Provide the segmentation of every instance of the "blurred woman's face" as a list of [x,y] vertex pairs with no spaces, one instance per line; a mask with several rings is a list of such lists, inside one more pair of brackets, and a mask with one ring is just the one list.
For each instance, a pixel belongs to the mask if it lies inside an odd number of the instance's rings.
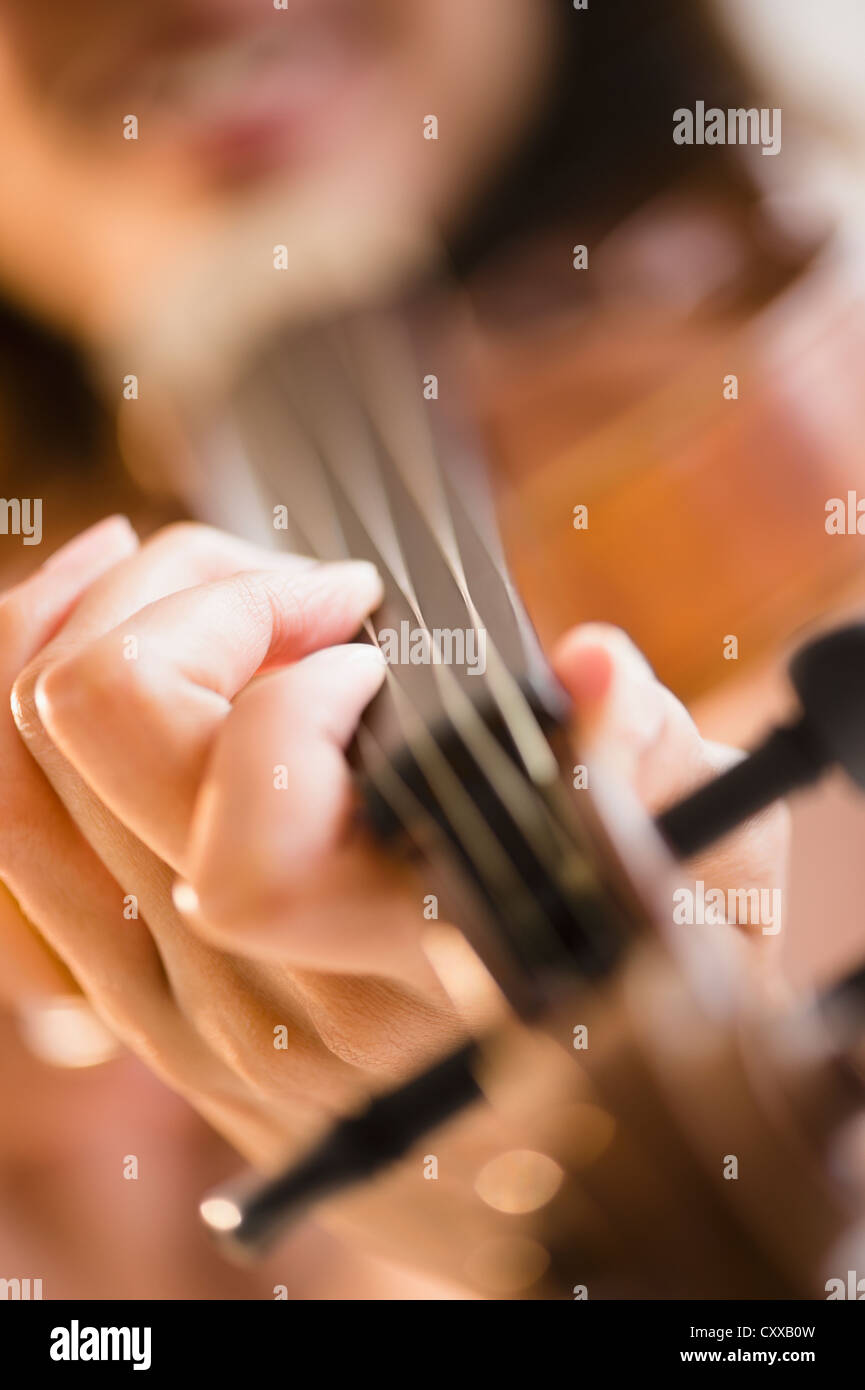
[[[549,44],[547,5],[538,0],[293,0],[220,0],[141,0],[136,6],[109,0],[0,0],[0,157],[14,206],[0,213],[0,267],[30,284],[34,277],[33,237],[44,244],[46,218],[63,237],[65,228],[97,281],[100,249],[108,275],[121,243],[131,240],[147,258],[192,214],[236,216],[246,201],[286,196],[312,179],[346,201],[380,198],[437,221],[451,217],[510,142],[542,88]],[[438,120],[438,140],[423,137],[428,116]],[[57,295],[60,277],[47,267]]]

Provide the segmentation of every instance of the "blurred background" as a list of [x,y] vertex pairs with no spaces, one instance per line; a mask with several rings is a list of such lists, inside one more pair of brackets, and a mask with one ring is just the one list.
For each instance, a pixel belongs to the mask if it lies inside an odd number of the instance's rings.
[[[826,535],[825,502],[865,488],[863,267],[865,120],[861,83],[865,14],[855,0],[729,0],[716,4],[595,0],[586,12],[563,0],[291,2],[283,13],[248,0],[155,0],[132,15],[107,0],[0,1],[0,481],[4,497],[43,497],[43,547],[0,535],[0,578],[10,584],[81,527],[113,511],[127,512],[142,535],[190,513],[235,526],[246,485],[210,457],[210,424],[231,412],[231,384],[252,348],[275,328],[402,288],[431,273],[472,317],[466,404],[485,440],[507,546],[519,584],[545,643],[576,620],[599,619],[625,626],[711,738],[746,745],[787,703],[781,656],[795,635],[861,607],[865,593],[865,537]],[[262,1298],[284,1285],[289,1298],[456,1297],[456,1292],[347,1252],[311,1222],[262,1269],[240,1273],[218,1260],[197,1228],[198,1196],[239,1165],[221,1139],[132,1059],[89,1030],[82,1008],[57,1009],[71,983],[4,938],[0,913],[0,1271],[43,1278],[45,1297]],[[865,885],[865,809],[834,780],[795,810],[793,869],[782,948],[791,980],[807,990],[865,956],[860,906]],[[783,149],[768,159],[758,146],[676,146],[672,113],[695,105],[782,109]],[[141,1179],[121,1181],[118,1153],[139,1155]],[[592,524],[574,547],[574,505],[588,505]],[[123,401],[121,382],[137,374],[147,400]],[[285,245],[289,273],[274,279],[272,247]],[[739,660],[723,659],[726,635],[739,637]],[[574,269],[576,246],[587,247],[588,269]]]

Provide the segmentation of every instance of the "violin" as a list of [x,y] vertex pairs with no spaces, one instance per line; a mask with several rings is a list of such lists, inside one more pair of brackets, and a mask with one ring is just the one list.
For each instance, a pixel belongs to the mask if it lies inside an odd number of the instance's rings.
[[[715,687],[735,666],[774,654],[798,629],[861,595],[862,292],[854,256],[823,233],[786,226],[746,190],[736,151],[712,151],[712,167],[671,141],[670,114],[691,85],[724,105],[749,102],[696,4],[658,6],[602,5],[557,32],[557,45],[581,60],[562,64],[545,120],[571,142],[561,164],[541,163],[541,141],[522,149],[541,177],[519,186],[528,203],[550,178],[578,189],[584,207],[544,217],[542,229],[459,280],[415,239],[399,188],[386,215],[377,183],[352,207],[317,206],[315,190],[277,210],[254,198],[237,217],[185,223],[170,271],[158,217],[135,201],[133,250],[116,234],[103,298],[83,218],[69,304],[99,339],[129,330],[106,350],[106,395],[134,382],[120,420],[127,461],[150,486],[159,458],[195,516],[324,558],[369,557],[384,576],[387,598],[365,632],[389,656],[387,683],[363,720],[353,751],[367,826],[393,854],[420,865],[428,953],[466,1026],[463,1045],[341,1123],[286,1173],[205,1198],[202,1216],[229,1248],[254,1252],[299,1213],[323,1202],[349,1219],[353,1190],[379,1193],[382,1232],[417,1215],[425,1260],[487,1297],[813,1297],[857,1260],[863,1198],[846,1139],[862,1108],[863,977],[854,973],[819,1000],[769,1001],[733,931],[679,924],[672,909],[682,861],[785,792],[811,784],[832,764],[863,783],[863,628],[854,624],[802,649],[790,672],[800,711],[735,768],[653,819],[601,768],[586,767],[565,735],[567,705],[543,657],[556,635],[583,617],[624,626],[684,700]],[[436,1172],[438,1140],[471,1111],[487,1139]],[[142,272],[153,239],[163,283]],[[102,186],[89,215],[104,222]],[[688,168],[705,186],[674,183]]]
[[[862,1111],[863,985],[853,976],[819,1002],[797,1001],[783,1011],[768,1002],[733,934],[677,927],[670,907],[677,864],[787,791],[806,785],[837,763],[865,786],[865,628],[853,625],[806,647],[791,669],[801,717],[776,731],[744,762],[653,820],[599,770],[585,770],[564,736],[566,706],[510,576],[483,462],[483,431],[464,405],[463,315],[435,294],[387,311],[375,309],[269,341],[238,379],[231,400],[232,436],[282,544],[323,558],[368,557],[384,576],[386,600],[368,625],[367,638],[395,652],[384,688],[363,719],[353,751],[370,829],[395,853],[423,866],[433,887],[429,955],[467,1024],[468,1041],[421,1074],[342,1121],[286,1173],[212,1193],[202,1201],[202,1217],[228,1248],[247,1253],[268,1245],[288,1221],[322,1201],[340,1208],[359,1184],[381,1193],[383,1230],[442,1197],[415,1177],[435,1156],[436,1136],[463,1114],[487,1108],[492,1118],[484,1160],[476,1156],[431,1262],[488,1298],[645,1297],[649,1267],[653,1297],[816,1297],[862,1210],[861,1186],[839,1160],[848,1128]],[[433,376],[439,394],[424,396],[421,383]]]
[[[488,1297],[820,1297],[863,1210],[861,1185],[842,1159],[847,1132],[862,1110],[862,981],[853,975],[820,1001],[769,1002],[735,933],[676,926],[671,908],[678,863],[766,804],[839,762],[861,783],[863,632],[856,626],[807,650],[792,672],[802,711],[742,764],[654,821],[600,770],[586,769],[564,734],[567,706],[542,653],[575,620],[600,618],[625,626],[675,691],[689,700],[730,675],[723,651],[732,637],[743,662],[774,654],[798,629],[862,592],[862,534],[829,529],[829,502],[865,495],[861,453],[862,292],[856,259],[824,236],[786,234],[756,205],[717,204],[684,190],[651,203],[588,240],[592,275],[580,281],[572,226],[546,226],[544,238],[457,287],[442,264],[399,264],[399,286],[365,272],[348,286],[347,303],[288,313],[260,274],[248,295],[259,318],[251,331],[197,333],[207,369],[179,384],[183,353],[163,352],[166,407],[143,444],[124,429],[127,457],[183,459],[186,503],[198,517],[326,559],[371,558],[383,575],[387,597],[365,635],[391,653],[386,684],[362,722],[353,751],[368,826],[393,853],[423,866],[429,956],[466,1024],[467,1041],[420,1075],[345,1120],[287,1172],[207,1195],[201,1215],[228,1250],[251,1253],[273,1240],[286,1223],[321,1202],[350,1222],[352,1191],[379,1198],[384,1249],[389,1225],[417,1231],[425,1262]],[[459,1158],[448,1185],[417,1180],[467,1112],[488,1118],[484,1157]]]
[[[855,510],[865,493],[860,447],[865,418],[861,387],[865,356],[865,321],[860,256],[835,233],[790,249],[774,231],[783,253],[747,277],[752,260],[742,231],[716,210],[713,220],[680,197],[643,211],[594,249],[592,306],[502,330],[478,350],[478,407],[494,463],[502,534],[519,588],[546,646],[575,621],[602,618],[623,627],[648,654],[661,679],[687,701],[713,689],[738,668],[723,654],[727,636],[736,636],[739,668],[774,653],[831,607],[862,600],[865,546]],[[854,512],[852,525],[832,520],[840,510]]]

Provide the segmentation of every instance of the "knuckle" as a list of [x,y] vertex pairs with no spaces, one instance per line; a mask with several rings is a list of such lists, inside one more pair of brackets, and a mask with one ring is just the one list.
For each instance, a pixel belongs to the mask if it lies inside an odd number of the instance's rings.
[[146,541],[141,550],[151,562],[166,564],[171,570],[195,577],[196,582],[211,582],[219,579],[229,572],[242,567],[241,555],[247,547],[235,537],[214,527],[196,521],[185,520],[172,523],[158,531]]
[[445,1022],[435,1007],[387,981],[368,977],[364,979],[332,977],[324,996],[315,988],[306,1003],[321,1040],[334,1057],[356,1069],[390,1079],[398,1079],[428,1058],[432,1050],[440,1044]]
[[132,684],[135,675],[133,663],[123,661],[119,652],[115,652],[102,643],[96,643],[92,647],[49,665],[38,679],[34,693],[35,703],[62,716],[65,710],[96,714],[107,704],[114,705],[124,688]]
[[254,630],[268,630],[275,636],[285,629],[297,631],[305,627],[307,619],[307,609],[301,589],[291,580],[282,580],[270,571],[246,571],[235,576],[229,581],[235,600],[250,620]]
[[100,640],[78,652],[57,655],[47,660],[42,657],[29,665],[14,684],[11,709],[19,732],[36,756],[82,724],[97,725],[123,707],[126,717],[146,695],[147,679],[144,660],[124,660],[122,646],[114,640]]
[[266,621],[271,621],[273,610],[273,596],[263,576],[254,570],[237,574],[230,579],[226,583],[236,602],[250,617],[257,624]]
[[267,862],[259,874],[247,863],[242,869],[233,857],[231,864],[225,866],[218,875],[209,875],[205,886],[199,886],[201,879],[194,883],[198,904],[197,922],[201,933],[226,949],[234,948],[278,925],[288,941],[291,937],[290,921],[292,904],[286,883],[274,882],[273,864]]
[[146,541],[143,549],[147,549],[151,554],[170,552],[181,550],[189,552],[198,553],[212,546],[215,540],[221,533],[214,528],[198,522],[187,520],[180,520],[169,524],[162,528]]

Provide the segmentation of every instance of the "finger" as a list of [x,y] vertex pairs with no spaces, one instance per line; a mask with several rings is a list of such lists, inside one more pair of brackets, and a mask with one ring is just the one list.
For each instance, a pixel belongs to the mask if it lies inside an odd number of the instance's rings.
[[78,987],[68,969],[47,945],[38,930],[25,918],[13,896],[6,887],[0,884],[0,1002],[19,1007],[34,997],[74,994]]
[[[71,989],[69,976],[92,997],[106,1022],[131,1045],[152,1048],[160,1038],[167,1056],[177,1044],[180,1031],[186,1039],[192,1066],[201,1051],[181,1021],[168,988],[160,955],[142,917],[128,918],[124,891],[68,816],[63,804],[22,745],[7,705],[7,714],[0,722],[0,879],[0,946],[5,994],[15,994],[19,1003],[29,993]],[[8,694],[16,675],[75,611],[89,587],[127,562],[138,548],[138,540],[126,517],[111,517],[90,528],[51,556],[30,578],[0,596],[0,678]]]
[[[164,984],[159,957],[145,932],[120,936],[115,929],[122,916],[122,893],[69,820],[58,798],[25,753],[8,716],[3,721],[3,774],[0,797],[0,873],[6,886],[2,890],[2,920],[11,959],[10,973],[20,967],[22,988],[28,978],[38,985],[48,987],[55,973],[53,956],[28,937],[29,923],[36,923],[78,976],[119,978],[123,972],[136,972]],[[33,576],[5,593],[0,600],[0,676],[9,690],[16,672],[53,633],[90,585],[137,549],[137,538],[126,517],[111,517],[82,533],[47,560]],[[62,943],[47,924],[60,920],[65,925]],[[50,843],[53,857],[46,862],[42,847]],[[71,956],[61,949],[71,943]]]
[[74,648],[82,642],[105,633],[142,608],[169,594],[243,571],[273,567],[289,572],[298,572],[316,564],[310,557],[268,550],[208,526],[193,522],[179,522],[163,528],[150,537],[108,575],[93,582],[58,636],[64,647]]
[[[169,1083],[230,1096],[232,1079],[209,1045],[215,1013],[223,1023],[236,1020],[241,1042],[248,1035],[249,1021],[242,1011],[245,997],[232,972],[185,929],[171,909],[165,868],[140,845],[132,844],[113,856],[116,876],[100,861],[30,757],[9,716],[0,723],[8,742],[4,759],[3,815],[0,819],[0,870],[12,892],[0,891],[0,928],[10,931],[11,969],[4,970],[4,980],[22,996],[37,990],[70,989],[68,975],[29,933],[34,922],[115,1033],[142,1055]],[[138,541],[125,519],[110,519],[57,553],[35,576],[0,599],[0,671],[9,686],[16,671],[54,631],[103,572],[111,570],[109,584],[136,549]],[[169,961],[173,976],[169,985],[161,954],[149,932],[152,908],[167,901],[172,941],[185,953],[186,974]],[[187,1010],[189,971],[209,980],[210,994]],[[120,882],[131,866],[137,892],[130,895]],[[103,830],[109,819],[101,812]]]
[[[791,815],[787,802],[775,802],[686,862],[693,876],[709,885],[748,890],[754,887],[777,889],[780,895],[773,907],[772,922],[749,921],[746,910],[751,905],[737,899],[735,921],[755,937],[776,939],[783,929],[783,901],[788,871],[791,840]],[[720,773],[742,758],[742,751],[707,741],[704,745],[705,765],[691,786],[677,790],[669,800],[674,801],[701,783]]]
[[407,951],[417,951],[417,931],[409,945],[404,878],[360,838],[348,845],[341,843],[353,808],[352,783],[343,752],[363,709],[383,680],[384,668],[376,649],[348,645],[318,653],[292,667],[258,680],[240,697],[221,730],[196,809],[188,859],[188,883],[177,888],[175,897],[190,921],[227,950],[278,951],[282,958],[312,967],[396,971]]
[[[112,1023],[117,1019],[123,991],[133,979],[138,997],[148,996],[147,1017],[151,1023],[170,1002],[162,962],[142,920],[125,921],[123,891],[94,854],[55,799],[45,796],[38,828],[40,852],[32,851],[33,826],[23,826],[12,857],[4,859],[3,878],[26,920],[37,925],[41,935],[66,964],[82,989],[106,1004]],[[19,955],[23,946],[19,929],[14,955]],[[36,967],[35,959],[28,953],[29,966]],[[50,856],[45,855],[44,845],[50,846]]]
[[[554,657],[557,673],[573,696],[578,723],[580,755],[614,769],[629,780],[648,809],[655,813],[722,771],[742,756],[739,751],[703,740],[685,707],[656,678],[642,655],[621,630],[589,624],[566,635]],[[789,815],[786,806],[776,804],[689,861],[688,871],[711,887],[745,889],[759,885],[781,889],[785,881],[789,840]],[[754,934],[765,935],[758,923]],[[751,927],[743,918],[737,925]]]
[[[10,719],[1,724],[8,758],[21,774],[15,783],[5,779],[6,824],[15,841],[13,856],[18,885],[25,892],[31,879],[39,880],[42,854],[49,836],[48,819],[65,805],[75,809],[75,821],[104,852],[116,896],[123,882],[158,910],[161,867],[155,857],[125,831],[122,835],[74,770],[53,746],[35,712],[35,686],[46,665],[90,638],[99,636],[147,602],[168,592],[233,573],[245,565],[271,563],[285,573],[309,567],[313,562],[301,557],[274,556],[208,527],[185,523],[166,528],[141,547],[125,518],[111,518],[60,550],[34,577],[0,602],[0,633],[8,688],[16,676],[11,701],[18,732]],[[18,834],[18,828],[29,824],[27,789],[35,786],[40,809],[34,808],[32,834]],[[36,770],[18,735],[22,734],[49,781],[33,777]],[[89,865],[94,857],[83,835],[76,837]],[[63,804],[51,792],[51,780],[63,792]],[[33,883],[41,901],[45,884]],[[66,850],[74,854],[74,837]]]
[[[301,658],[314,649],[350,638],[382,594],[376,569],[364,562],[313,566],[294,574],[271,570],[239,575],[166,597],[72,656],[46,669],[33,695],[42,727],[73,770],[120,821],[167,862],[181,871],[192,809],[213,737],[228,712],[232,698],[260,669]],[[85,816],[93,830],[92,809],[69,771],[55,765],[50,775],[74,816]],[[35,754],[41,761],[47,750],[37,745]]]
[[[0,886],[0,953],[2,957],[3,992],[6,997],[70,989],[70,976],[34,924],[46,920],[43,914],[62,917],[84,951],[100,949],[89,933],[99,918],[93,898],[81,903],[81,922],[68,900],[72,881],[82,884],[93,866],[92,850],[70,825],[61,805],[21,745],[8,712],[0,724],[0,753],[3,774],[0,789],[0,864],[6,883]],[[114,516],[101,521],[62,547],[28,578],[0,596],[0,680],[8,693],[17,672],[52,635],[72,610],[88,586],[135,551],[139,542],[126,517]],[[111,935],[100,951],[106,968],[118,971],[132,966],[161,973],[153,945],[132,957],[122,940]],[[63,848],[69,863],[69,876],[47,874],[40,856],[38,864],[33,849],[50,836],[55,856]],[[111,924],[116,925],[122,894],[101,868],[95,895],[112,899]],[[26,882],[31,879],[38,885],[37,893],[29,893]]]
[[46,639],[36,645],[31,661],[21,660],[15,673],[14,708],[19,731],[39,745],[41,730],[34,700],[36,685],[45,668],[106,633],[148,605],[172,593],[226,577],[247,570],[273,567],[285,573],[296,573],[316,563],[307,557],[269,552],[213,529],[194,523],[179,523],[162,529],[140,547],[127,548],[126,552],[94,575],[75,606],[56,627],[52,640]]
[[52,637],[90,586],[137,549],[138,540],[127,518],[113,515],[89,528],[50,556],[30,577],[0,595],[0,677],[7,692],[21,669]]
[[223,851],[238,846],[238,831],[244,827],[241,849],[248,869],[259,868],[289,884],[308,874],[318,875],[323,859],[340,836],[352,802],[352,783],[344,752],[363,710],[383,681],[386,667],[378,649],[366,644],[332,647],[256,682],[237,703],[219,739],[201,795],[213,831],[215,819],[221,822],[221,838],[210,843],[209,881],[218,881],[219,892],[230,889],[232,874],[225,875],[219,861]]
[[[644,656],[621,629],[601,624],[586,624],[565,635],[552,657],[555,669],[574,701],[580,753],[588,762],[599,761],[629,781],[651,810],[661,802],[676,781],[696,778],[705,762],[700,734],[683,705],[657,680]],[[673,745],[678,760],[671,762],[668,755]]]

